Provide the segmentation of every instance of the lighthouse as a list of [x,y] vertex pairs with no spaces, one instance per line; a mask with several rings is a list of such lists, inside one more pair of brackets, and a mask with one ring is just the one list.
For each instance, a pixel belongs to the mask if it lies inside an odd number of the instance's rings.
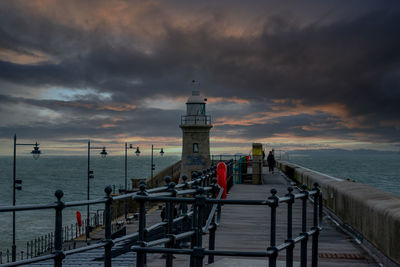
[[209,140],[210,136],[210,129],[213,127],[211,123],[211,117],[206,114],[206,103],[207,99],[201,96],[199,91],[193,91],[186,104],[186,115],[181,116],[181,122],[180,126],[183,135],[182,140],[182,161],[181,174],[189,177],[193,171],[198,171],[202,169],[207,168],[211,165],[210,154],[210,144]]

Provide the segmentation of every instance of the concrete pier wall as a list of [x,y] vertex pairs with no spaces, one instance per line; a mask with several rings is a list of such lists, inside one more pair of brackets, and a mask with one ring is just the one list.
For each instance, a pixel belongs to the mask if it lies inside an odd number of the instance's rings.
[[381,252],[396,263],[400,265],[400,196],[388,192],[384,192],[375,188],[358,183],[340,179],[293,164],[283,161],[277,162],[277,167],[288,176],[300,184],[306,184],[310,189],[315,182],[319,183],[323,193],[323,204],[344,222],[353,228],[372,244]]
[[164,181],[165,176],[169,176],[172,178],[172,182],[178,183],[180,177],[181,169],[181,160],[180,160],[175,163],[163,169],[153,176],[152,180],[151,177],[146,178],[147,188],[152,188],[161,186],[165,185],[165,179]]
[[[177,183],[179,181],[181,165],[181,161],[180,160],[175,163],[165,168],[154,175],[152,180],[151,177],[146,178],[147,188],[148,189],[165,185],[165,179],[164,181],[165,176],[171,176],[173,182]],[[113,212],[113,218],[117,218],[125,214],[125,200],[119,200],[113,202],[112,206]],[[137,202],[131,199],[127,200],[128,212],[131,213],[137,212],[139,206]]]

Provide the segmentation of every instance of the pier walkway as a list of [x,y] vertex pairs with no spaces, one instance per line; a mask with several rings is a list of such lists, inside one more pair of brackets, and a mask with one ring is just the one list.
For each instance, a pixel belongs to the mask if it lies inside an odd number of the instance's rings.
[[[216,249],[220,250],[265,251],[269,245],[269,235],[270,209],[264,206],[225,205],[222,209],[221,223],[216,233]],[[342,232],[328,217],[324,217],[319,240],[319,266],[326,267],[342,266],[347,267],[365,267],[380,266],[374,260],[353,241],[351,237]],[[284,196],[290,183],[279,171],[268,175],[268,169],[264,168],[264,185],[240,184],[235,184],[227,196],[230,199],[267,199],[270,195],[270,191],[273,187],[278,191],[277,195]],[[215,263],[207,266],[224,267],[268,266],[268,259],[241,258],[233,257],[226,258],[215,256]],[[282,204],[277,210],[277,244],[283,243],[286,238],[286,216],[287,212],[286,204]],[[293,206],[293,236],[301,232],[301,201],[296,201]],[[160,267],[165,265],[165,260],[161,259],[159,254],[148,258],[148,266]],[[189,266],[189,256],[175,255],[174,266]],[[294,262],[300,262],[300,244],[297,244],[294,253]],[[278,258],[278,266],[285,266],[285,254],[283,251]],[[312,225],[312,206],[309,207],[307,217],[307,225]],[[308,266],[311,266],[311,242],[308,246]],[[203,246],[207,248],[208,240],[208,234],[203,241]],[[204,263],[208,262],[206,256]]]
[[[269,244],[269,235],[270,209],[265,206],[253,206],[227,205],[222,207],[221,223],[216,233],[216,249],[224,250],[265,251]],[[380,266],[354,242],[351,237],[342,232],[328,217],[324,217],[322,225],[323,229],[320,234],[319,243],[319,266],[326,267],[341,266],[355,267]],[[290,183],[280,172],[273,174],[264,174],[264,184],[260,185],[242,184],[235,184],[228,195],[228,199],[265,199],[269,197],[271,188],[277,189],[279,197],[285,195]],[[96,260],[102,257],[104,249],[99,249],[67,257],[63,262],[63,266],[103,266],[104,262]],[[206,265],[207,256],[204,261],[205,266],[222,267],[268,266],[268,259],[241,258],[233,257],[228,258],[222,257],[215,257],[215,264]],[[286,204],[282,204],[277,210],[277,244],[282,243],[286,238]],[[135,267],[135,253],[127,251],[123,254],[117,253],[113,259],[113,266]],[[294,236],[301,232],[301,204],[298,200],[293,206],[293,232]],[[165,265],[165,260],[160,254],[148,254],[147,266],[161,267]],[[189,256],[181,255],[175,255],[174,266],[189,266]],[[159,222],[160,218],[159,211],[154,211],[146,216],[149,224]],[[294,253],[294,261],[300,262],[300,244],[297,244]],[[278,257],[278,266],[285,266],[285,254],[283,251]],[[307,224],[312,226],[312,208],[309,207],[307,217]],[[31,264],[30,266],[51,266],[53,261]],[[136,231],[137,223],[129,225],[128,233]],[[309,241],[308,248],[309,266],[311,266],[311,244]],[[205,235],[203,242],[205,248],[208,243],[208,235]],[[122,244],[112,250],[124,249]],[[293,266],[301,266],[297,263]],[[266,168],[263,173],[267,173]]]

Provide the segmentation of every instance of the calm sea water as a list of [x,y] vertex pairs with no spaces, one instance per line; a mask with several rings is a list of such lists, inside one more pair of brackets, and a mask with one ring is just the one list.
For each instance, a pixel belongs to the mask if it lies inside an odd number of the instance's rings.
[[[310,152],[306,153],[294,153],[296,154],[289,153],[289,161],[308,168],[333,176],[346,179],[347,178],[379,189],[385,191],[394,193],[400,195],[400,154],[368,153],[345,152],[341,153],[319,152]],[[282,158],[287,160],[287,155]]]
[[[87,196],[87,157],[71,156],[66,157],[50,156],[42,155],[39,160],[34,160],[29,156],[17,156],[17,179],[22,179],[22,190],[16,192],[16,200],[18,204],[48,203],[56,200],[54,194],[57,189],[62,189],[64,193],[63,201],[84,200]],[[91,199],[105,197],[104,188],[108,185],[124,185],[124,157],[113,156],[103,159],[97,156],[91,156],[91,167],[94,171],[95,178],[90,181]],[[16,212],[16,241],[18,251],[26,247],[26,242],[41,235],[53,231],[55,210],[41,210],[37,211]],[[12,157],[0,157],[0,205],[12,205]],[[150,176],[150,157],[146,156],[135,157],[131,155],[128,159],[128,178],[145,177]],[[0,213],[0,252],[11,248],[12,238],[12,213]],[[178,156],[158,156],[153,158],[156,166],[155,173],[179,160]],[[63,219],[65,226],[76,222],[76,211],[78,210],[85,216],[87,207],[77,207],[64,210]],[[104,208],[104,205],[91,205],[91,212]]]

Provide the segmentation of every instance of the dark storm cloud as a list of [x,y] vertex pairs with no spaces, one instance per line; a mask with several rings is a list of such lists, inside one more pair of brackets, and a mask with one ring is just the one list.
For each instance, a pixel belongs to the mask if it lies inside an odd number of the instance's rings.
[[[135,22],[154,25],[154,32],[144,33],[126,26],[117,27],[106,20],[86,28],[72,23],[76,17],[67,23],[53,16],[25,9],[21,2],[2,4],[0,10],[0,48],[33,57],[44,54],[47,59],[31,65],[0,60],[0,81],[30,87],[33,92],[42,88],[60,87],[72,90],[89,88],[99,92],[111,93],[111,98],[107,100],[92,97],[67,101],[24,99],[1,95],[0,102],[9,105],[25,104],[61,113],[68,119],[64,123],[39,125],[54,135],[82,135],[111,136],[125,132],[148,136],[179,136],[178,120],[183,111],[146,108],[142,100],[155,96],[186,97],[190,91],[190,81],[195,78],[201,81],[200,89],[209,97],[235,97],[249,100],[252,105],[242,105],[237,109],[222,110],[217,106],[211,109],[215,118],[241,116],[258,112],[271,112],[272,99],[299,100],[303,108],[341,103],[343,109],[333,113],[325,112],[304,115],[301,110],[292,116],[277,115],[274,122],[263,122],[245,126],[235,125],[220,125],[214,128],[216,135],[224,136],[224,131],[238,130],[232,137],[259,138],[282,134],[290,134],[302,137],[312,136],[354,138],[354,134],[379,136],[381,140],[399,142],[400,86],[400,5],[396,2],[366,3],[359,1],[351,4],[352,13],[345,16],[335,15],[336,6],[332,1],[326,10],[314,1],[307,4],[318,12],[301,7],[301,17],[289,4],[290,13],[259,1],[255,6],[271,12],[252,17],[254,9],[241,11],[253,23],[244,24],[241,32],[229,34],[231,22],[240,24],[244,18],[238,17],[240,4],[236,2],[227,8],[216,4],[207,7],[186,3],[176,9],[189,10],[192,5],[196,11],[183,15],[191,17],[198,10],[207,15],[201,23],[188,26],[175,23],[177,15],[167,14],[162,4],[146,7],[142,14],[134,14],[144,21],[133,20],[131,27],[135,27]],[[125,111],[104,109],[102,105],[121,106],[125,104],[140,106]],[[110,124],[110,119],[120,117],[113,127],[104,128],[102,134],[97,131],[99,125]],[[276,104],[282,107],[293,104],[289,101]],[[103,119],[92,119],[93,115],[105,115]],[[90,10],[91,4],[76,7]],[[22,131],[25,126],[10,131]],[[0,132],[5,133],[10,127],[6,127]],[[92,21],[88,15],[88,25]],[[91,122],[80,127],[86,121]]]

